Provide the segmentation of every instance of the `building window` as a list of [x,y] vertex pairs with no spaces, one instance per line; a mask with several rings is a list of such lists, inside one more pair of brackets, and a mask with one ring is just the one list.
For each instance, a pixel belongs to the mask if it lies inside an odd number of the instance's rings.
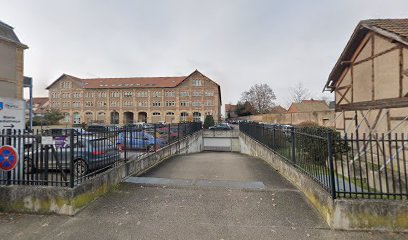
[[73,102],[73,106],[74,108],[78,108],[81,107],[81,102]]
[[168,112],[167,111],[166,116],[174,116],[175,115],[174,112]]
[[198,80],[194,79],[196,80],[192,80],[192,85],[195,86],[202,86],[202,80]]
[[161,97],[161,91],[154,91],[152,95],[152,97]]
[[98,92],[97,94],[98,98],[106,98],[107,96],[107,92]]
[[98,101],[97,104],[98,107],[106,107],[107,105],[107,103],[102,101]]
[[154,101],[153,103],[152,101],[152,106],[155,107],[160,107],[161,106],[161,102],[159,101]]
[[213,100],[208,100],[204,103],[205,105],[206,106],[213,106]]
[[87,92],[84,94],[85,98],[94,98],[94,92]]
[[166,91],[165,93],[165,97],[175,97],[175,92],[173,91]]
[[64,122],[69,122],[70,118],[69,113],[65,112],[63,114],[64,118],[63,119]]
[[181,107],[188,107],[189,106],[189,102],[185,101],[181,101],[180,104]]
[[111,92],[111,97],[114,98],[119,98],[120,96],[120,92],[114,91],[116,92]]
[[165,101],[165,105],[166,107],[175,106],[175,101]]
[[120,102],[116,101],[112,101],[110,104],[111,107],[120,107]]
[[52,98],[60,98],[60,93],[56,92],[52,92],[51,95]]
[[205,94],[205,96],[214,96],[214,92],[212,91],[206,91]]
[[200,122],[201,120],[201,113],[199,112],[194,112],[193,115],[193,121],[196,122]]
[[187,91],[183,91],[181,92],[180,93],[180,97],[188,97],[189,96],[189,92]]
[[201,97],[202,96],[202,92],[193,92],[192,95],[194,97]]
[[62,107],[65,108],[69,108],[70,106],[70,102],[62,102]]
[[196,107],[200,107],[201,106],[201,102],[192,102],[192,106]]
[[61,106],[60,102],[53,102],[52,105],[54,108],[59,108]]
[[137,97],[148,97],[148,92],[144,91],[140,91],[142,92],[137,92]]
[[133,96],[133,92],[131,91],[124,91],[123,94],[124,97],[132,97]]
[[70,98],[70,94],[68,93],[63,93],[62,92],[61,97],[65,99]]
[[183,122],[187,121],[188,119],[189,114],[186,112],[182,112],[180,115],[180,121]]
[[133,105],[133,102],[131,101],[124,101],[123,104],[123,106],[129,107]]
[[86,122],[90,123],[91,122],[93,121],[93,113],[91,112],[86,112],[85,114],[85,118]]
[[207,111],[209,112],[205,112],[206,117],[208,115],[213,115],[211,111]]
[[68,89],[71,88],[72,84],[70,81],[65,81],[61,83],[60,87],[64,89]]
[[162,115],[158,112],[153,112],[152,115],[155,116],[159,116]]
[[86,107],[93,107],[94,105],[95,104],[91,101],[86,101],[85,104]]
[[72,93],[72,98],[81,98],[82,97],[82,93]]
[[138,102],[138,106],[141,107],[148,107],[148,102],[146,101],[141,101],[143,102]]

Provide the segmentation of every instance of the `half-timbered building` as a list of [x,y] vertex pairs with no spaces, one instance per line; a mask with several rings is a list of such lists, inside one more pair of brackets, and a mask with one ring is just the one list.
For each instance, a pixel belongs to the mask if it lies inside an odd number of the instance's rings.
[[374,19],[372,20],[363,20],[358,24],[330,74],[329,78],[325,86],[325,90],[335,92],[336,108],[336,130],[348,133],[370,134],[375,133],[396,133],[407,132],[408,126],[408,19]]

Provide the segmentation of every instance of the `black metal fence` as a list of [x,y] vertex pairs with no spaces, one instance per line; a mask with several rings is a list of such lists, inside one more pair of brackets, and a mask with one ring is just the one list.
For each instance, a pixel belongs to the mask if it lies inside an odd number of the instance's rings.
[[[177,141],[202,129],[201,123],[178,123],[180,124],[152,125],[129,125],[122,127],[98,126],[90,126],[87,131],[80,128],[58,128],[39,130],[32,132],[17,130],[9,130],[3,129],[0,133],[0,147],[7,145],[12,146],[20,157],[15,168],[10,171],[0,170],[0,185],[41,185],[73,187],[95,175],[113,166],[129,159],[137,159]],[[0,155],[0,165],[6,168],[8,163],[7,156]]]
[[268,125],[252,123],[241,123],[239,130],[267,147],[306,174],[319,184],[335,198],[363,198],[386,199],[408,199],[408,178],[407,174],[408,134],[363,134],[359,135],[351,134],[342,134],[332,131],[321,132],[320,134],[311,134],[299,128],[276,125]]

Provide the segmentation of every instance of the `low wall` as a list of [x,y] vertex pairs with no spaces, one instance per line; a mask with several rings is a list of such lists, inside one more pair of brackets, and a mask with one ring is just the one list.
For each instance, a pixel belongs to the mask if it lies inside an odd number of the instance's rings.
[[39,213],[47,214],[52,213],[67,215],[74,215],[92,201],[106,193],[129,176],[134,175],[139,175],[174,155],[193,153],[202,151],[202,130],[177,142],[163,148],[154,153],[151,153],[141,158],[130,159],[100,174],[73,188],[61,187],[31,186],[18,185],[0,186],[0,211]]
[[[237,129],[233,129],[235,130],[204,130],[203,133],[203,140],[204,150],[215,151],[223,151],[240,152],[239,137],[239,133],[241,132]],[[217,144],[221,139],[221,142],[226,143],[227,143],[228,147],[226,148],[221,147],[217,146],[208,146],[206,145],[209,141],[214,143],[211,145]]]
[[408,202],[405,200],[383,200],[361,199],[332,199],[329,193],[313,180],[309,177],[297,169],[291,164],[275,154],[269,149],[241,132],[239,138],[242,153],[260,158],[264,160],[299,189],[303,192],[306,198],[315,208],[332,229],[355,230],[380,230],[403,231],[408,231]]
[[321,126],[334,127],[336,122],[334,121],[336,114],[334,110],[329,110],[327,111],[304,112],[296,113],[278,113],[268,114],[254,115],[239,117],[237,119],[253,121],[260,122],[272,123],[277,124],[287,124],[296,125],[306,121],[310,122],[314,122]]

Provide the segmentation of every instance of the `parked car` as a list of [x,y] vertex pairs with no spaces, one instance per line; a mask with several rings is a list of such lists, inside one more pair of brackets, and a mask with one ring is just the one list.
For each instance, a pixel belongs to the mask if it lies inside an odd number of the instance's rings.
[[71,132],[72,131],[75,137],[76,136],[86,135],[90,135],[93,133],[84,130],[81,128],[76,127],[72,128],[58,128],[46,129],[42,131],[42,135],[47,136],[70,136]]
[[105,132],[109,131],[109,128],[107,126],[99,125],[90,125],[89,127],[88,125],[87,131],[93,133],[98,133]]
[[145,123],[143,125],[143,129],[153,129],[154,127],[154,125],[153,124]]
[[208,128],[211,130],[230,130],[235,129],[227,123],[220,123],[218,124],[217,124]]
[[33,144],[33,143],[37,141],[36,136],[34,135],[32,130],[27,130],[26,128],[23,132],[24,144],[24,148],[30,148]]
[[135,123],[131,123],[129,124],[125,124],[122,128],[122,130],[131,131],[142,131],[143,129],[143,124]]
[[[70,163],[72,155],[74,160],[74,176],[79,177],[86,175],[88,172],[103,168],[112,164],[120,159],[120,154],[113,142],[106,138],[88,138],[86,139],[80,139],[73,144],[75,145],[71,147],[67,144],[64,148],[46,147],[42,147],[38,149],[35,149],[31,152],[25,154],[24,160],[26,165],[25,169],[29,172],[44,170],[49,170],[70,171]],[[42,156],[41,161],[34,156]]]
[[80,135],[91,135],[92,133],[87,131],[84,129],[80,127],[74,127],[71,129],[75,129],[73,130]]
[[156,140],[151,134],[144,132],[127,132],[126,135],[126,140],[125,137],[125,133],[121,132],[118,137],[117,144],[119,145],[119,149],[124,149],[125,147],[128,149],[141,150],[146,150],[150,151],[154,149],[156,143],[156,148],[160,148],[166,145],[165,141],[160,138],[156,138]]

